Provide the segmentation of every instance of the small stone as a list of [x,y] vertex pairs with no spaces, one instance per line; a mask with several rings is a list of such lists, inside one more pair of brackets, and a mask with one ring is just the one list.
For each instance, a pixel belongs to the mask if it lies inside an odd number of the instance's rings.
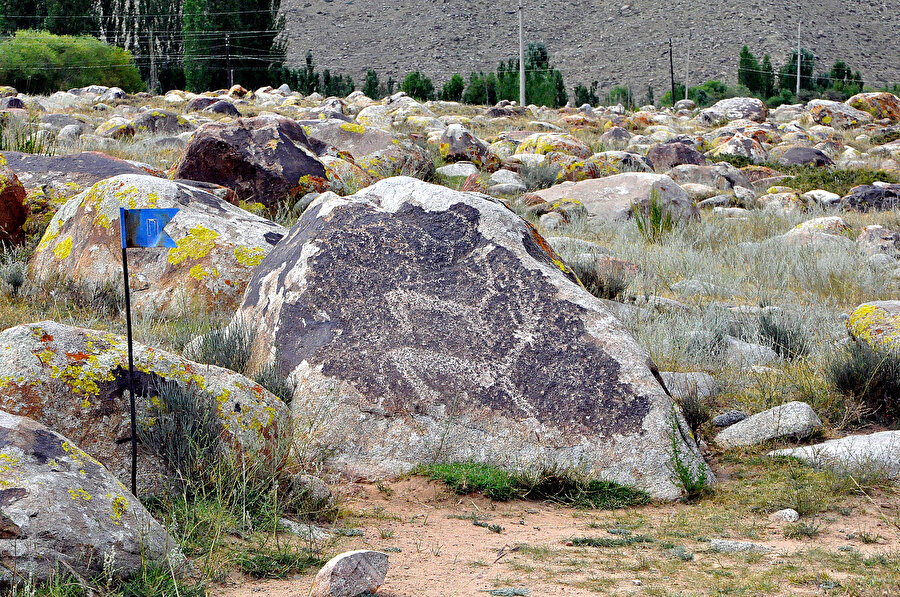
[[374,593],[383,584],[388,568],[388,557],[386,553],[368,550],[358,550],[340,554],[329,560],[316,576],[310,593],[311,597],[356,597],[365,593]]
[[635,586],[641,586],[643,582],[637,579],[633,579],[632,581]]
[[770,515],[771,519],[790,523],[794,523],[798,521],[800,517],[799,513],[793,509],[788,508],[776,512]]
[[769,440],[789,437],[801,439],[807,437],[817,430],[822,428],[822,423],[808,404],[796,400],[754,415],[727,428],[718,434],[715,441],[721,446],[727,448],[756,445]]
[[540,216],[539,221],[540,225],[546,229],[553,230],[559,227],[565,223],[565,218],[559,212],[551,212]]
[[719,539],[714,539],[710,542],[711,550],[726,553],[766,553],[772,550],[768,547],[750,542],[738,541]]
[[712,426],[721,428],[728,427],[747,418],[747,414],[739,410],[730,410],[728,412],[718,415],[712,419]]

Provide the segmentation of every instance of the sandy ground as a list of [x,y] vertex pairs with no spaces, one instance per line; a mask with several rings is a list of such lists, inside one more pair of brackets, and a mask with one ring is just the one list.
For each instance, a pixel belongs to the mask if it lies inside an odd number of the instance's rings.
[[[703,579],[757,572],[763,575],[774,566],[791,565],[801,568],[805,549],[835,550],[848,544],[863,555],[897,552],[900,532],[858,503],[852,517],[825,518],[818,538],[802,541],[784,539],[782,524],[761,516],[737,523],[751,527],[756,542],[774,549],[769,555],[751,556],[711,553],[706,542],[682,540],[695,557],[688,565],[676,560],[661,546],[666,539],[690,536],[690,504],[655,505],[609,512],[575,510],[551,504],[521,501],[494,503],[480,496],[451,495],[441,484],[415,478],[382,485],[352,485],[342,505],[354,515],[346,524],[363,530],[364,536],[343,537],[323,548],[326,555],[353,549],[392,549],[387,580],[377,594],[387,597],[488,595],[487,591],[505,587],[528,590],[531,596],[641,595],[714,590],[713,586],[697,586]],[[236,577],[213,589],[213,594],[234,597],[265,595],[280,597],[308,596],[315,570],[283,580],[258,580]],[[566,546],[571,537],[615,537],[608,528],[630,528],[634,534],[654,535],[656,543],[615,549]],[[765,594],[823,594],[816,579],[798,582]],[[882,537],[873,545],[847,539],[848,535],[863,528]],[[473,524],[473,513],[479,521],[504,527],[500,534]]]

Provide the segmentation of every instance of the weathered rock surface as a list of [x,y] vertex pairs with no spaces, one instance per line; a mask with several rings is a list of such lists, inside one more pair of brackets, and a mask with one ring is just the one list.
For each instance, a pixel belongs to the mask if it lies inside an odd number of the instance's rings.
[[25,203],[26,191],[13,170],[8,167],[0,154],[0,244],[19,244],[24,238],[24,233],[22,228],[26,221],[28,215]]
[[727,121],[746,119],[758,122],[765,122],[768,112],[766,106],[762,101],[756,98],[746,98],[738,97],[721,100],[708,108],[701,110],[696,119],[700,123],[708,126],[712,126]]
[[[353,196],[314,201],[291,232],[256,270],[236,319],[260,324],[252,358],[257,366],[271,361],[295,383],[292,408],[297,416],[326,411],[331,422],[320,440],[334,450],[332,463],[353,474],[375,477],[396,474],[425,461],[479,460],[522,469],[556,465],[583,469],[586,473],[642,488],[661,499],[679,496],[668,469],[672,448],[673,402],[660,385],[655,367],[641,348],[599,300],[584,290],[536,231],[502,205],[475,194],[457,192],[409,178],[385,179]],[[679,415],[675,443],[694,466],[705,466]]]
[[703,372],[689,372],[685,373],[673,372],[660,372],[666,387],[672,396],[679,399],[683,399],[692,396],[703,399],[714,395],[718,392],[718,387],[713,377],[707,373]]
[[856,109],[844,103],[827,100],[816,99],[811,101],[807,104],[806,108],[814,122],[821,125],[830,126],[836,128],[846,128],[868,123],[872,121],[872,116],[865,112]]
[[261,116],[253,118],[243,118],[225,123],[209,123],[202,126],[195,132],[178,166],[176,177],[219,184],[233,189],[240,199],[258,202],[271,208],[287,198],[299,197],[311,190],[323,191],[327,186],[326,169],[317,156],[325,147],[310,139],[300,124],[290,118],[275,116]]
[[834,162],[825,153],[818,149],[810,147],[790,147],[778,160],[779,163],[786,166],[797,165],[809,165],[819,167],[833,166]]
[[875,211],[890,211],[900,206],[900,184],[888,184],[881,183],[872,185],[861,185],[853,188],[841,201],[841,209],[864,212]]
[[723,428],[728,427],[746,419],[747,415],[743,412],[739,410],[731,410],[716,416],[711,420],[711,424],[715,427]]
[[148,249],[129,252],[129,271],[134,305],[141,309],[180,309],[193,303],[205,307],[237,304],[254,268],[284,235],[285,229],[265,219],[245,211],[210,193],[187,184],[146,176],[124,175],[99,182],[87,191],[69,200],[52,219],[31,261],[31,266],[38,279],[56,275],[90,285],[99,286],[110,280],[121,280],[121,266],[119,208],[179,208],[179,212],[167,226],[166,231],[179,246],[174,249]]
[[890,93],[884,92],[867,92],[859,94],[853,96],[847,100],[846,104],[852,107],[863,111],[878,119],[887,119],[893,122],[900,122],[900,98]]
[[885,228],[879,225],[871,225],[864,228],[857,239],[857,245],[860,251],[865,254],[870,255],[884,254],[894,258],[900,259],[900,233]]
[[729,553],[768,553],[772,549],[763,545],[751,542],[739,541],[720,539],[714,539],[710,541],[710,549],[716,552]]
[[43,581],[67,567],[88,580],[103,572],[104,556],[115,552],[114,576],[120,578],[139,571],[143,563],[179,570],[185,560],[176,543],[135,497],[101,464],[69,439],[32,419],[0,411],[0,559],[0,586]]
[[550,204],[564,199],[577,201],[593,216],[605,221],[623,221],[633,217],[633,205],[646,212],[649,208],[652,194],[657,193],[658,199],[666,210],[672,213],[674,218],[686,220],[699,218],[699,211],[682,188],[666,175],[643,173],[625,173],[598,179],[593,179],[575,183],[567,182],[534,193]]
[[886,301],[876,301],[860,305],[852,312],[847,322],[848,331],[854,338],[867,344],[872,348],[880,350],[900,350],[900,300],[890,300]]
[[822,423],[809,405],[803,402],[794,401],[767,410],[747,418],[728,427],[718,434],[715,439],[716,443],[725,448],[741,447],[756,445],[773,439],[788,438],[802,439],[822,428]]
[[460,124],[450,124],[441,136],[439,149],[442,157],[448,161],[458,161],[463,160],[472,162],[481,169],[492,171],[500,167],[500,160],[492,151],[489,146],[475,136]]
[[193,130],[197,128],[181,116],[169,110],[151,109],[143,112],[136,116],[132,121],[135,133],[140,135],[147,134],[151,135],[156,134],[176,134]]
[[67,155],[49,156],[7,151],[2,153],[8,165],[27,189],[37,188],[47,185],[59,187],[74,186],[78,192],[102,180],[123,174],[162,175],[160,171],[152,171],[128,161],[113,157],[100,152],[85,152]]
[[328,561],[315,577],[311,591],[311,597],[358,597],[362,595],[375,593],[384,582],[388,569],[389,560],[386,553],[369,550],[358,550],[340,554]]
[[857,474],[861,472],[868,473],[881,473],[895,479],[900,479],[900,431],[886,431],[863,435],[853,435],[808,446],[778,450],[769,453],[769,456],[783,456],[797,458],[814,466],[828,468],[843,473]]
[[[130,427],[129,402],[126,394],[128,365],[125,338],[114,334],[74,327],[47,321],[10,328],[0,333],[0,410],[31,418],[62,433],[91,454],[121,480],[130,478]],[[158,385],[165,380],[192,385],[199,390],[204,390],[223,428],[223,438],[231,449],[249,453],[269,450],[271,442],[288,416],[284,403],[259,385],[236,373],[222,368],[193,362],[163,350],[134,344],[135,380],[139,425],[147,429],[156,425]],[[155,489],[166,466],[160,457],[140,445],[141,468],[138,472],[139,489]]]
[[682,143],[664,143],[655,145],[648,150],[647,157],[653,165],[654,170],[658,172],[664,172],[676,166],[685,164],[702,165],[706,165],[707,161],[704,155],[689,145]]

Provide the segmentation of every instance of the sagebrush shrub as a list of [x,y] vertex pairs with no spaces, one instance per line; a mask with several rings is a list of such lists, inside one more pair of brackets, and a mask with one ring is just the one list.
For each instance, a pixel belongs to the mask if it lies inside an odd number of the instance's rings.
[[871,416],[890,424],[896,424],[900,419],[900,352],[888,350],[876,350],[861,342],[851,342],[844,351],[837,352],[830,361],[828,372],[830,380],[839,391],[862,401],[869,410]]

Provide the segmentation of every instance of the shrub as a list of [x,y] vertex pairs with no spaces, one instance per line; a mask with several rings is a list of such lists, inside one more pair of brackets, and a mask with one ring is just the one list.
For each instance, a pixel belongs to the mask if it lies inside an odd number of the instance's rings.
[[759,317],[758,322],[760,336],[781,358],[790,359],[806,355],[809,351],[809,341],[806,333],[796,318],[767,312],[763,312]]
[[706,495],[711,490],[707,476],[705,467],[702,463],[695,469],[691,464],[683,459],[680,445],[678,440],[681,435],[680,428],[673,408],[670,434],[672,442],[671,469],[675,483],[682,488],[684,498],[688,501],[694,501]]
[[697,437],[699,429],[710,420],[712,413],[712,409],[705,399],[701,397],[694,387],[692,388],[685,397],[680,400],[679,404],[686,421],[694,436]]
[[560,168],[557,164],[543,162],[537,165],[522,164],[520,173],[523,183],[528,191],[534,191],[548,188],[556,184],[559,180]]
[[884,350],[875,350],[861,342],[853,342],[843,351],[835,354],[830,364],[828,372],[830,380],[839,391],[862,401],[874,416],[890,424],[900,421],[900,352]]
[[100,81],[109,86],[118,86],[129,93],[144,89],[144,84],[130,54],[121,48],[109,45],[89,36],[59,36],[40,31],[20,30],[12,37],[0,42],[0,79],[22,92],[33,94],[47,94],[60,90],[86,86]]
[[629,281],[622,268],[612,265],[597,264],[593,258],[586,261],[577,258],[570,261],[569,264],[584,286],[590,293],[599,298],[610,300],[618,300],[624,296],[628,286]]
[[659,192],[655,189],[651,191],[649,208],[645,211],[636,204],[632,206],[633,215],[639,232],[648,243],[657,243],[678,224],[679,219],[673,217],[672,212],[668,210],[660,198]]
[[238,322],[234,325],[221,329],[214,330],[200,337],[197,345],[192,356],[194,360],[228,369],[240,373],[244,373],[250,358],[255,334],[254,330],[247,325]]
[[843,196],[848,194],[853,187],[860,185],[869,185],[877,181],[881,181],[890,183],[899,181],[896,176],[883,170],[855,169],[832,169],[812,167],[796,167],[789,170],[794,178],[786,183],[802,192],[806,192],[817,189],[822,189]]

